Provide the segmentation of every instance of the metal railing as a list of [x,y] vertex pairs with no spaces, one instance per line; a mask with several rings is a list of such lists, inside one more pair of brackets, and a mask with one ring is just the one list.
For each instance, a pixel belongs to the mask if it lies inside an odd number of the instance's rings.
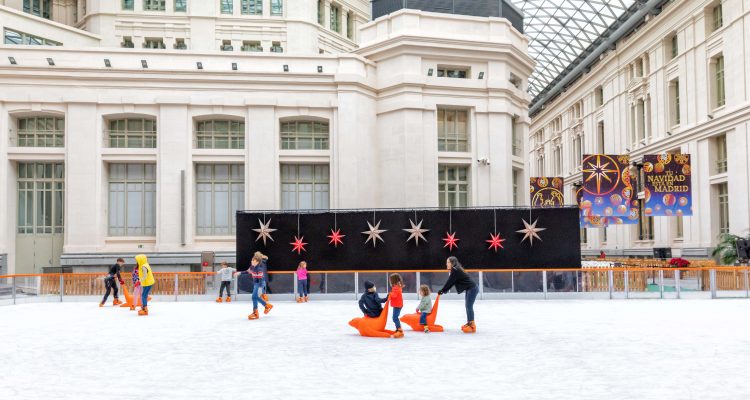
[[[475,270],[467,270],[480,287],[480,299],[496,299],[519,298],[531,299],[596,298],[622,299],[639,298],[703,298],[750,297],[750,267],[711,266],[694,268],[614,267],[571,269]],[[0,304],[13,304],[38,301],[61,301],[102,296],[105,291],[104,274],[26,274],[0,276]],[[311,295],[330,298],[355,299],[360,296],[362,283],[366,280],[373,281],[381,293],[388,290],[388,274],[399,272],[405,281],[404,293],[408,297],[415,297],[420,284],[427,284],[434,293],[441,289],[447,277],[447,272],[438,270],[400,271],[318,271],[310,270],[308,281]],[[157,298],[176,301],[185,300],[208,300],[217,296],[220,283],[218,276],[211,272],[156,272],[156,284],[150,293]],[[298,290],[294,272],[269,272],[268,294],[283,300],[292,300]],[[249,300],[252,287],[249,276],[245,274],[234,278],[231,294],[238,300]],[[132,292],[132,283],[128,273],[123,275],[128,290]]]

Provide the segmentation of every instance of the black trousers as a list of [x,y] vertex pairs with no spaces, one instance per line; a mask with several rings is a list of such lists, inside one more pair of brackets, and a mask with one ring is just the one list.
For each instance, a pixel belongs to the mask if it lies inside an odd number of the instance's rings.
[[113,292],[114,299],[118,299],[118,288],[114,277],[109,277],[105,279],[105,283],[106,291],[102,301],[102,304],[106,302],[110,293],[110,291],[114,291]]
[[227,296],[231,296],[231,292],[230,289],[231,285],[231,281],[223,281],[221,282],[220,291],[220,296],[218,297],[223,297],[223,293],[225,288],[226,288]]

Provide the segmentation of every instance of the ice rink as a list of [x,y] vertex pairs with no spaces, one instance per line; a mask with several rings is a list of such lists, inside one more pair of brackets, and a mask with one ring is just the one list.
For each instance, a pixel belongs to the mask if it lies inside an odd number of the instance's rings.
[[[279,302],[271,313],[257,321],[248,321],[249,303],[219,304],[211,302],[152,302],[148,318],[120,308],[98,308],[95,300],[90,303],[48,303],[0,307],[0,399],[353,399],[357,398],[412,399],[742,399],[750,398],[750,300],[652,300],[478,301],[476,306],[478,333],[466,336],[458,328],[465,322],[463,302],[442,300],[438,322],[446,326],[446,333],[407,332],[403,340],[362,338],[346,322],[360,314],[355,301],[315,301],[305,304]],[[405,310],[410,312],[417,302],[407,301]]]

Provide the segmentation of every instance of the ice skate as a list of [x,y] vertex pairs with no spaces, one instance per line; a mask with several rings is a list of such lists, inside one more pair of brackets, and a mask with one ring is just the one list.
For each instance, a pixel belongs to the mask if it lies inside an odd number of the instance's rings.
[[129,309],[131,310],[129,311],[134,311],[135,310],[135,306],[133,305],[131,305]]
[[264,314],[268,314],[271,310],[273,307],[273,305],[269,303],[265,305]]
[[103,307],[105,303],[103,302],[102,301],[99,305],[99,307]]
[[269,300],[269,299],[268,295],[264,293],[264,294],[261,295],[261,299],[262,298],[264,302],[268,302]]
[[298,297],[296,300],[297,303],[301,303],[305,300],[301,297]]
[[429,328],[426,324],[424,327],[424,333],[429,333],[430,331],[429,332]]
[[399,339],[404,337],[403,329],[399,328],[396,330],[397,331],[393,333],[392,338],[396,338]]
[[476,331],[476,327],[474,321],[470,321],[470,322],[462,326],[461,328],[464,333],[475,333]]
[[222,299],[223,298],[219,297],[215,300],[217,303],[222,303]]
[[251,313],[248,317],[249,320],[251,320],[259,319],[259,314],[257,309],[255,309],[252,314]]
[[228,296],[225,298],[225,302],[228,303],[232,302],[231,301],[231,297],[229,296]]
[[138,313],[139,316],[145,316],[149,315],[148,312],[148,308],[146,307],[142,307],[142,308]]
[[309,296],[305,295],[307,296],[304,296],[304,302],[308,302],[309,300]]
[[114,299],[113,304],[113,306],[117,306],[123,303],[118,299]]

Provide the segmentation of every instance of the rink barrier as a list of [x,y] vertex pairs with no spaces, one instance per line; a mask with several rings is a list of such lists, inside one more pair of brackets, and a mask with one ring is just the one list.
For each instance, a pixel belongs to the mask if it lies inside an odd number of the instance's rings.
[[[710,298],[731,297],[750,297],[749,267],[707,265],[700,267],[678,268],[649,266],[655,262],[647,260],[634,266],[570,269],[506,269],[502,270],[466,269],[480,285],[480,298],[611,298],[674,298],[693,297],[697,294],[710,294]],[[18,298],[44,298],[49,301],[90,296],[102,296],[105,291],[104,279],[107,273],[53,273],[49,274],[21,274],[0,276],[0,301],[12,299],[12,304],[16,304]],[[436,293],[445,281],[446,270],[424,270],[402,271],[381,270],[375,271],[344,270],[340,271],[310,270],[309,274],[311,293],[340,298],[359,298],[361,282],[368,280],[375,282],[380,291],[387,291],[388,274],[399,272],[406,282],[405,294],[415,295],[420,284],[425,283]],[[209,299],[217,294],[220,281],[214,272],[155,272],[155,285],[151,292],[156,298],[176,301],[181,300]],[[269,294],[292,299],[297,291],[297,282],[293,271],[269,271]],[[232,286],[232,296],[239,300],[247,300],[251,296],[245,292],[238,293],[238,283],[236,277]],[[125,285],[132,291],[132,281],[129,274],[124,274]]]

